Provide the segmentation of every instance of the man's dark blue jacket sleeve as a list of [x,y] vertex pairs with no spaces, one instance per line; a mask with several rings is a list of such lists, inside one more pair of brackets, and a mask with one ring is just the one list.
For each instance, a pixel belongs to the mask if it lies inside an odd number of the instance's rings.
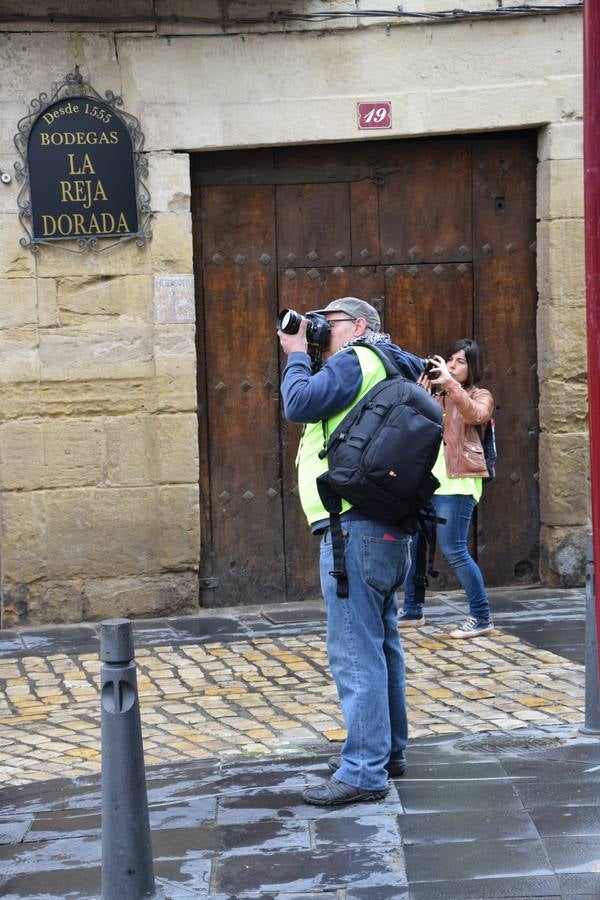
[[311,374],[311,361],[308,354],[301,352],[294,352],[289,355],[281,386],[285,415],[289,421],[297,423],[313,423],[336,414],[350,405],[359,392],[362,382],[362,372],[357,355],[353,352],[345,352],[334,355],[315,375]]

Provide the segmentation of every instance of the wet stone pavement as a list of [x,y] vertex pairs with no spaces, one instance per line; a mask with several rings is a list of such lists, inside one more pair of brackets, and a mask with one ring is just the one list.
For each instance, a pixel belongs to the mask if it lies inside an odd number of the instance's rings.
[[[600,898],[600,741],[579,731],[583,718],[583,593],[537,589],[493,594],[497,634],[470,642],[461,655],[445,635],[462,611],[459,595],[438,595],[429,602],[427,628],[406,635],[413,732],[405,777],[392,781],[386,800],[326,810],[301,803],[304,786],[327,775],[326,761],[344,734],[323,657],[323,618],[319,607],[224,611],[219,614],[136,625],[136,649],[147,693],[142,699],[142,718],[165,715],[165,719],[145,726],[146,740],[155,736],[147,778],[157,888],[161,897],[260,898],[264,900],[336,900],[526,898]],[[86,627],[0,632],[1,707],[0,740],[4,786],[0,788],[0,896],[10,898],[81,898],[100,896],[100,782],[98,773],[97,628]]]

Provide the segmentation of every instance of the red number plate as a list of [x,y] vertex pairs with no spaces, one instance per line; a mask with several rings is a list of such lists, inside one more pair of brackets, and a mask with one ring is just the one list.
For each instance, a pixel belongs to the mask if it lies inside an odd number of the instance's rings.
[[376,102],[357,102],[358,127],[360,130],[369,129],[389,129],[392,125],[392,118],[391,101],[380,101]]

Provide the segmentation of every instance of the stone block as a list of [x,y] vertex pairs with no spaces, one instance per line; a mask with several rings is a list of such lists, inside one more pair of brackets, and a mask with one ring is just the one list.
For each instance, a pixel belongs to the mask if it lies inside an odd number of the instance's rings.
[[0,383],[6,384],[20,382],[39,382],[40,376],[39,343],[37,327],[30,326],[17,329],[7,329],[0,332]]
[[158,551],[160,532],[157,493],[155,489],[139,487],[72,490],[56,490],[45,493],[45,509],[47,536],[48,570],[51,577],[60,578],[82,577],[89,578],[153,573],[159,568]]
[[0,279],[0,295],[2,299],[0,305],[0,329],[32,325],[38,325],[36,280],[27,278],[11,278],[9,279]]
[[192,568],[198,566],[200,550],[199,517],[199,489],[196,483],[192,485],[166,486],[159,488],[160,502],[160,558],[162,569]]
[[[0,88],[0,106],[15,99],[19,101],[19,110],[12,123],[10,133],[12,137],[17,131],[17,122],[29,112],[30,99],[38,97],[42,91],[48,93],[53,83],[57,78],[57,72],[65,73],[72,69],[69,51],[69,37],[65,34],[57,34],[45,37],[36,36],[25,33],[21,22],[21,34],[17,36],[8,34],[1,35],[0,52],[4,61],[2,67],[4,76]],[[13,11],[21,11],[16,6]]]
[[27,624],[29,611],[29,600],[30,594],[29,585],[23,583],[15,584],[5,578],[3,582],[2,597],[0,609],[1,614],[2,628],[6,629],[21,625]]
[[[378,1],[376,7],[378,11],[396,13],[395,16],[370,17],[360,16],[357,21],[361,27],[388,25],[409,25],[414,26],[423,25],[423,19],[405,16],[398,16],[404,7],[393,0]],[[456,8],[453,4],[453,0],[436,0],[434,8],[425,0],[417,0],[410,5],[410,12],[422,12],[426,13],[450,11]],[[495,11],[497,4],[496,0],[475,0],[467,6],[470,11],[480,12],[489,11]],[[374,9],[369,0],[357,0],[357,11]],[[436,22],[432,20],[427,23],[428,25],[443,24],[442,20]]]
[[198,405],[196,382],[190,371],[187,375],[172,376],[165,374],[156,378],[156,395],[157,409],[162,413],[167,413],[191,411],[195,411]]
[[93,323],[85,326],[70,326],[40,332],[39,347],[41,376],[44,381],[77,381],[91,379],[121,379],[150,377],[154,372],[150,327],[140,325],[136,327],[118,323]]
[[38,323],[40,328],[54,328],[59,326],[59,321],[57,295],[57,280],[49,278],[39,278],[36,280],[37,290],[37,305]]
[[8,585],[4,592],[3,615],[4,628],[17,625],[75,624],[84,621],[84,595],[82,580],[49,582],[44,579],[31,584]]
[[588,479],[589,465],[588,438],[586,433],[564,434],[552,434],[542,433],[540,437],[539,450],[540,496],[540,516],[542,524],[554,527],[561,526],[584,525],[588,518]]
[[107,460],[107,484],[112,485],[148,485],[156,483],[158,476],[157,424],[155,417],[147,415],[114,416],[106,420]]
[[[206,0],[202,5],[201,16],[195,0],[157,0],[157,8],[163,17],[172,17],[174,21],[160,22],[158,30],[160,34],[203,34],[252,33],[269,34],[284,32],[322,31],[325,25],[328,30],[356,28],[360,23],[371,25],[398,22],[398,18],[361,18],[351,15],[347,18],[329,20],[325,23],[318,19],[311,20],[274,18],[273,3],[253,1],[250,5],[244,0],[230,3],[225,7],[216,0]],[[348,0],[305,0],[300,10],[290,6],[287,12],[308,13],[323,13],[331,11],[348,11]],[[398,3],[389,5],[389,0],[379,5],[386,10],[398,9]],[[495,0],[476,0],[492,4]],[[353,4],[350,12],[356,13]]]
[[35,273],[33,253],[28,249],[20,245],[20,240],[26,235],[16,213],[5,213],[0,215],[0,278],[33,277]]
[[[340,88],[335,96],[271,96],[269,85],[262,87],[269,99],[257,99],[261,88],[258,79],[253,87],[256,98],[251,101],[229,98],[218,101],[214,94],[198,94],[183,100],[174,93],[162,102],[142,100],[140,106],[148,147],[162,149],[177,146],[190,152],[206,149],[252,146],[263,144],[265,134],[274,135],[274,144],[294,144],[357,140],[361,134],[356,127],[356,100],[384,94],[393,104],[392,130],[384,132],[387,138],[511,129],[517,122],[520,127],[536,127],[542,121],[561,117],[557,93],[564,95],[570,107],[575,107],[581,98],[581,75],[564,76],[559,86],[552,83],[550,76],[537,80],[525,80],[507,85],[494,70],[494,78],[483,72],[451,71],[446,80],[428,88],[429,72],[441,69],[437,62],[445,51],[454,58],[471,59],[471,53],[457,53],[455,44],[430,57],[432,42],[426,48],[418,41],[421,57],[396,78],[394,91],[369,77],[369,63],[357,65],[356,60],[370,60],[370,72],[384,72],[389,63],[374,57],[366,46],[349,48],[344,59],[339,59],[332,48],[328,65],[308,53],[302,65],[294,59],[296,74],[288,76],[289,85],[314,81],[316,71]],[[280,73],[270,66],[270,80],[280,82]],[[400,46],[389,66],[395,66],[405,47]],[[500,53],[496,45],[483,41],[489,52]],[[461,87],[448,87],[454,77],[461,83]],[[249,58],[248,69],[261,65]],[[300,102],[306,115],[296,115]],[[363,77],[363,83],[355,82],[358,70]],[[145,64],[137,56],[132,67]],[[366,45],[364,29],[357,30]],[[445,30],[435,28],[436,39]],[[354,65],[354,73],[347,74],[350,63]],[[474,37],[468,47],[476,46]],[[185,78],[193,77],[188,69]],[[420,73],[415,83],[415,70]],[[200,71],[196,77],[206,78]],[[423,28],[430,35],[432,28]],[[322,47],[323,58],[328,52]],[[295,36],[286,35],[292,42]],[[290,48],[286,43],[286,56]]]
[[89,278],[60,278],[57,282],[57,301],[59,320],[62,325],[90,325],[92,317],[99,321],[118,318],[147,323],[152,322],[152,296],[151,281],[147,275],[119,276],[110,276],[102,275]]
[[75,253],[56,244],[49,246],[44,245],[37,254],[36,267],[38,278],[77,278],[89,279],[102,276],[113,277],[120,275],[142,275],[150,273],[150,241],[140,248],[134,240],[129,240],[110,249],[99,252],[89,251]]
[[[175,21],[160,23],[159,32],[166,34],[188,33],[193,34],[209,34],[222,33],[220,26],[210,24],[210,21],[198,21],[198,23],[188,23],[180,22],[176,20],[185,17],[199,17],[199,9],[194,0],[155,0],[156,12],[163,18],[171,18]],[[205,0],[202,5],[200,16],[204,20],[219,20],[224,16],[221,0]]]
[[[125,379],[114,381],[105,379],[65,382],[59,381],[6,384],[0,391],[0,418],[13,419],[28,416],[76,416],[81,417],[101,415],[111,416],[132,413],[155,412],[160,406],[160,387],[153,378],[143,379]],[[181,384],[182,393],[179,400],[176,395],[177,385],[172,385],[172,405],[174,409],[194,409],[194,403],[190,406],[182,406],[190,400],[183,392],[185,385]]]
[[5,422],[0,427],[0,486],[2,490],[22,489],[30,491],[39,488],[43,485],[44,459],[43,433],[41,420],[30,419],[26,422]]
[[[12,153],[6,153],[0,152],[0,173],[4,173],[10,175],[11,181],[8,185],[0,181],[0,214],[7,213],[14,214],[17,209],[17,199],[20,189],[20,184],[16,181],[14,166],[16,152],[13,144]],[[14,130],[16,133],[16,122]]]
[[47,556],[45,506],[45,492],[4,492],[2,500],[3,507],[1,520],[3,580],[17,584],[32,582],[47,575]]
[[586,334],[586,313],[584,307],[556,307],[544,305],[538,308],[537,323],[538,358],[538,373],[541,381],[548,379],[561,380],[585,380],[587,371]]
[[195,330],[192,325],[165,325],[154,328],[154,352],[156,371],[156,376],[186,376],[195,381],[196,368]]
[[[18,90],[9,98],[3,89],[3,84],[0,88],[0,95],[5,94],[0,101],[0,153],[3,159],[9,162],[7,171],[16,182],[14,163],[21,159],[15,147],[14,138],[17,132],[18,123],[27,111],[27,107],[23,100],[17,100]],[[16,206],[16,198],[21,186],[17,183],[15,195],[11,192],[5,201],[5,205],[10,208],[2,211],[14,213]],[[0,32],[0,57],[5,60],[5,48],[14,39],[3,37]],[[3,73],[6,74],[10,67],[3,63]],[[32,97],[36,89],[32,84]],[[10,204],[14,196],[15,202]],[[26,232],[22,231],[23,237]]]
[[149,164],[148,186],[151,197],[151,207],[154,212],[167,213],[190,213],[191,202],[190,157],[186,154],[165,152],[156,152],[147,155]]
[[78,487],[98,485],[102,482],[105,451],[105,438],[102,423],[97,419],[80,419],[70,420],[64,420],[47,422],[42,426],[45,468],[44,473],[44,486],[53,487]]
[[[272,3],[267,0],[253,2],[250,8],[245,0],[232,0],[226,7],[226,17],[231,19],[252,17],[257,18],[262,17],[264,21],[244,26],[244,31],[262,33],[267,29],[271,32],[288,31],[305,32],[317,30],[321,33],[324,24],[322,20],[293,20],[287,21],[281,20],[273,22],[271,18],[274,11]],[[299,13],[327,13],[333,11],[349,11],[353,13],[357,11],[353,4],[348,4],[347,0],[304,0],[300,8],[288,7],[287,11]],[[358,19],[355,15],[341,20],[327,20],[326,28],[336,30],[341,27],[346,31],[357,27]],[[234,22],[230,25],[224,24],[223,28],[226,33],[239,31],[239,26]]]
[[197,611],[199,603],[198,596],[198,577],[196,572],[183,571],[151,576],[143,576],[123,578],[89,579],[85,586],[85,596],[83,612],[83,619],[87,621],[96,621],[112,617],[139,618],[191,614]]
[[543,380],[540,384],[539,419],[541,430],[554,433],[583,432],[587,429],[588,397],[587,383],[566,382],[555,380]]
[[[56,3],[42,2],[35,0],[20,0],[19,4],[14,4],[14,12],[19,11],[19,18],[12,22],[7,14],[7,19],[0,27],[1,31],[36,32],[58,31],[63,32],[69,29],[77,29],[77,33],[89,31],[98,32],[114,30],[123,14],[128,16],[126,28],[137,31],[155,31],[152,20],[153,12],[151,0],[129,0],[125,6],[118,0],[102,0],[96,3],[89,0],[62,0],[58,7]],[[67,25],[54,19],[60,9],[60,14],[71,17],[72,23]],[[31,17],[31,21],[23,21],[22,16]]]
[[160,482],[164,484],[189,483],[195,484],[199,477],[199,461],[197,416],[193,414],[176,414],[157,416],[159,432],[159,450]]
[[537,278],[540,303],[558,306],[585,306],[585,283],[584,224],[582,219],[557,219],[538,223],[537,234]]
[[540,161],[552,159],[583,159],[583,121],[563,121],[561,122],[554,122],[540,130],[538,149],[538,157]]
[[[507,8],[521,6],[519,0],[503,0],[502,7]],[[549,0],[549,2],[544,4],[545,6],[552,7],[560,7],[564,8],[564,3],[560,0]]]
[[583,218],[583,159],[569,159],[567,160],[548,160],[540,163],[537,172],[537,218],[544,219]]
[[99,420],[63,420],[40,423],[39,420],[32,419],[27,421],[7,422],[0,427],[0,480],[3,490],[30,490],[53,487],[72,487],[100,484],[103,474],[104,446],[104,433]]
[[[342,39],[337,29],[315,22],[319,32],[234,36],[203,41],[201,54],[197,37],[181,35],[175,54],[166,39],[155,39],[150,53],[146,41],[128,35],[118,39],[124,96],[135,98],[136,113],[142,121],[149,151],[188,150],[353,140],[360,137],[356,123],[356,99],[385,97],[393,102],[393,125],[386,137],[450,133],[532,126],[581,114],[581,21],[577,15],[565,14],[548,17],[426,25],[390,28],[382,42],[382,27],[355,28],[345,23]],[[249,88],[241,98],[239,92],[240,76]],[[384,73],[395,72],[392,86]]]
[[542,582],[546,585],[564,588],[577,587],[585,584],[588,526],[570,527],[561,526],[549,527],[544,525],[541,529],[540,539],[541,545],[540,574]]
[[195,318],[194,275],[169,275],[167,276],[155,276],[154,281],[154,321],[158,324],[194,324]]
[[189,274],[193,272],[193,255],[191,214],[159,213],[153,217],[153,237],[150,248],[152,268],[155,273],[182,273]]

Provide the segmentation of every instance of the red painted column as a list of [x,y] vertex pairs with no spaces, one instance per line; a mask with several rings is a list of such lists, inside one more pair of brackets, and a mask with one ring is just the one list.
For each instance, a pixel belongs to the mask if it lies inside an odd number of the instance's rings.
[[591,498],[594,562],[594,578],[596,611],[597,645],[600,652],[600,0],[585,0],[584,5],[584,175],[587,341]]

